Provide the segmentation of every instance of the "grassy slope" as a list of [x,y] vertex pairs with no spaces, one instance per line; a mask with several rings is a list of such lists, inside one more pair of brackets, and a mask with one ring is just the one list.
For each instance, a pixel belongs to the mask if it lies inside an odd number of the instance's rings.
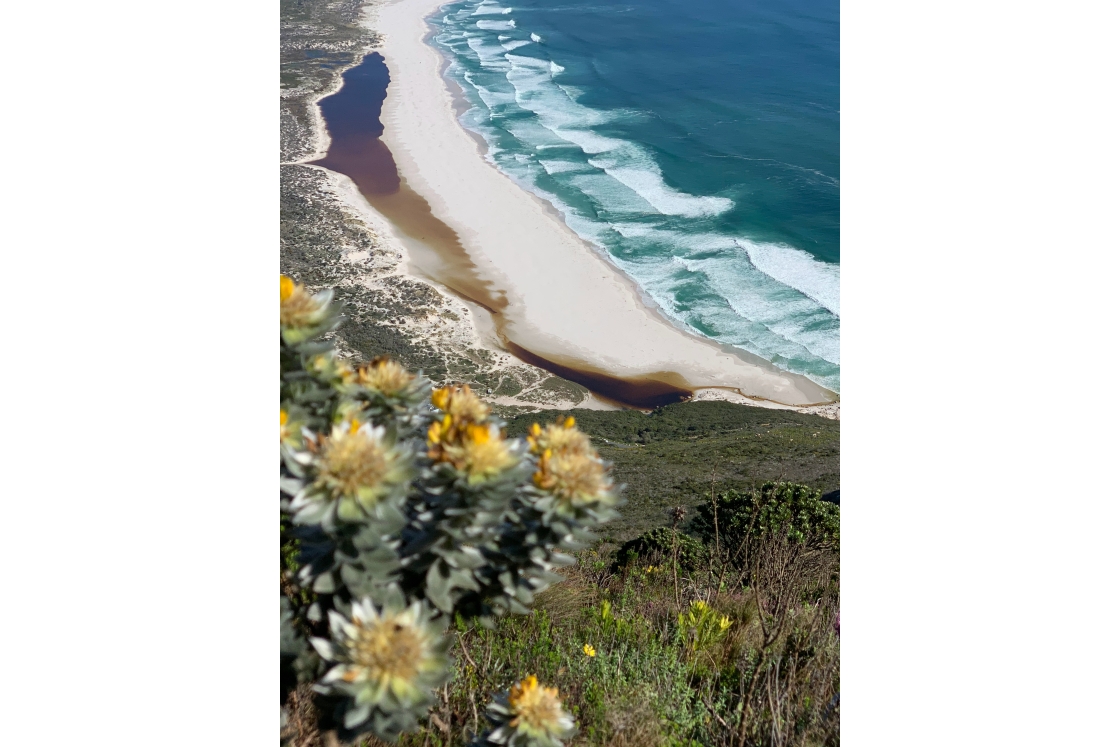
[[[672,404],[648,414],[637,411],[575,411],[579,427],[588,433],[605,459],[613,461],[616,481],[627,484],[621,520],[611,523],[602,534],[620,543],[650,528],[667,523],[665,510],[678,505],[692,507],[707,497],[714,481],[716,491],[777,479],[795,481],[826,492],[839,489],[839,422],[811,415],[718,402]],[[523,435],[533,422],[548,423],[561,414],[558,410],[511,417],[508,428],[509,435]]]

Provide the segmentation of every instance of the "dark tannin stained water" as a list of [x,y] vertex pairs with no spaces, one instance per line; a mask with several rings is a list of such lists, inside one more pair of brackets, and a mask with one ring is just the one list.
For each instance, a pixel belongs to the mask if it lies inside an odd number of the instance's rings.
[[429,203],[411,188],[399,174],[391,152],[380,139],[384,130],[379,117],[391,77],[380,53],[371,53],[357,66],[344,73],[342,89],[318,102],[332,140],[326,156],[312,163],[350,177],[366,200],[410,239],[410,258],[419,270],[465,298],[486,308],[493,315],[496,330],[510,352],[527,362],[585,386],[597,394],[629,406],[648,408],[685,400],[692,394],[680,376],[669,372],[656,373],[642,379],[621,378],[586,366],[582,361],[549,360],[506,340],[502,332],[505,322],[500,312],[508,305],[504,295],[480,277],[454,230],[433,215]]
[[422,271],[493,313],[507,306],[505,299],[479,277],[454,230],[434,216],[427,201],[409,187],[399,175],[392,154],[380,138],[384,129],[379,119],[389,80],[389,73],[381,54],[371,53],[359,65],[343,73],[343,87],[339,92],[323,99],[319,104],[332,139],[327,156],[312,163],[349,176],[369,203],[393,222],[400,231],[435,251],[417,252],[413,260]]

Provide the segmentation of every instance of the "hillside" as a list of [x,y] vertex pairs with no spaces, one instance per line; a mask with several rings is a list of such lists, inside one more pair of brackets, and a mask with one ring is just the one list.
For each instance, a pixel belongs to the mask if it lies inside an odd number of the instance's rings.
[[840,421],[788,411],[748,407],[726,402],[701,402],[669,405],[646,414],[638,410],[606,411],[580,410],[570,413],[553,410],[518,415],[509,419],[507,430],[512,435],[524,435],[533,422],[548,423],[562,415],[574,414],[581,429],[588,433],[604,458],[614,462],[615,481],[627,484],[621,519],[609,525],[602,533],[611,541],[621,543],[654,526],[665,524],[667,509],[680,505],[691,508],[709,495],[714,483],[715,491],[749,486],[769,480],[786,480],[801,483],[826,493],[839,489]]

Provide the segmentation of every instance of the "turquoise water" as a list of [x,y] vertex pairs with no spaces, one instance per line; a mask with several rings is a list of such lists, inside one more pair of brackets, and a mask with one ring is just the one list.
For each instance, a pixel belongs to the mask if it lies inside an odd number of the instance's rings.
[[812,0],[645,0],[633,3],[468,0],[446,4],[433,18],[434,44],[450,59],[448,73],[463,89],[470,106],[460,121],[489,142],[489,159],[521,184],[553,203],[571,227],[634,279],[670,318],[702,334],[744,349],[839,392],[839,2]]

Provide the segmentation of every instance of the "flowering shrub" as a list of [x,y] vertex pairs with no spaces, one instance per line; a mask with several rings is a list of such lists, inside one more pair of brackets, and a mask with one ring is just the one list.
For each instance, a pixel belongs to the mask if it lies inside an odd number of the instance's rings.
[[[280,461],[282,570],[281,629],[282,683],[312,683],[325,729],[333,729],[346,741],[368,732],[390,741],[417,726],[450,674],[448,620],[457,615],[491,626],[496,615],[527,612],[536,594],[560,578],[554,569],[574,561],[566,552],[580,550],[593,536],[589,529],[614,517],[619,500],[606,465],[571,418],[543,428],[536,424],[527,440],[507,438],[502,423],[466,385],[433,389],[429,381],[384,358],[351,368],[324,338],[342,319],[329,290],[314,295],[282,275],[280,314]],[[492,729],[478,739],[502,744],[556,747],[576,729],[557,692],[529,677],[495,700],[487,714]]]
[[686,651],[691,658],[722,640],[726,635],[732,623],[728,616],[719,614],[703,600],[692,601],[687,613],[678,613],[678,633],[682,637]]

